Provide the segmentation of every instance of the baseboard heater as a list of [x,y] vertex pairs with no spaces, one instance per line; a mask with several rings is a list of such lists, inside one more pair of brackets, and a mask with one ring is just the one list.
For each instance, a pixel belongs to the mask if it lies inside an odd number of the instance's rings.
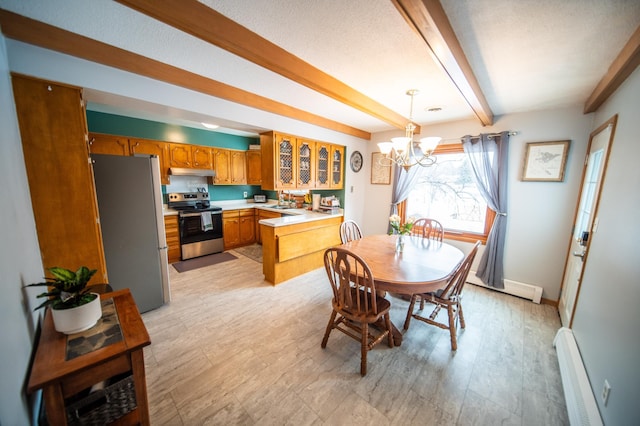
[[476,276],[475,271],[470,271],[467,280],[467,282],[494,290],[500,291],[512,295],[530,300],[537,304],[541,302],[542,291],[541,287],[510,280],[504,280],[504,289],[496,289],[496,288],[487,286]]
[[574,335],[571,329],[562,326],[558,331],[554,339],[553,344],[556,349],[563,386],[569,420],[571,425],[590,425],[594,426],[603,425],[594,395],[592,391]]

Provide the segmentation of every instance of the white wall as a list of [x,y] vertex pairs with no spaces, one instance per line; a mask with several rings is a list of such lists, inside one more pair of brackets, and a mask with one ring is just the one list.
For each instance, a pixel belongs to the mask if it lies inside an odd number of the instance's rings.
[[[592,234],[587,262],[574,318],[573,328],[604,423],[611,425],[640,425],[640,410],[637,405],[640,398],[640,370],[638,363],[640,348],[640,259],[638,248],[640,237],[640,169],[637,162],[640,157],[640,68],[638,68],[602,107],[595,114],[592,131],[614,115],[619,114],[610,154],[609,163],[601,194],[600,206],[597,214],[599,221],[597,232]],[[604,379],[610,383],[611,389],[608,405],[604,406],[600,399]]]
[[3,130],[3,139],[0,145],[0,198],[2,205],[0,209],[0,278],[0,343],[0,418],[0,425],[23,425],[29,423],[28,404],[25,391],[34,330],[38,315],[33,313],[33,308],[26,299],[39,292],[29,290],[29,297],[22,286],[30,283],[42,281],[43,273],[31,204],[8,67],[4,36],[0,35],[0,116],[0,126]]
[[[446,139],[456,139],[468,134],[490,133],[508,130],[520,132],[510,139],[508,222],[505,252],[505,279],[543,287],[543,298],[558,301],[562,276],[581,177],[583,160],[588,144],[592,115],[583,115],[581,105],[573,108],[513,114],[497,117],[493,126],[482,128],[476,120],[447,123],[422,127],[422,134],[440,136]],[[520,181],[526,142],[571,140],[564,182],[524,182]],[[365,207],[367,212],[363,225],[365,234],[385,233],[391,198],[392,185],[369,185]],[[401,131],[374,135],[373,142],[379,142],[400,135]],[[377,148],[373,143],[369,149],[376,152]],[[466,247],[465,243],[453,243],[460,247]]]

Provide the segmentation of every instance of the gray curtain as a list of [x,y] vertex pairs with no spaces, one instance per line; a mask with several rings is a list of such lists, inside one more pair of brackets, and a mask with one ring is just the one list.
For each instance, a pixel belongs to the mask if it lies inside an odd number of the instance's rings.
[[[411,190],[420,176],[420,170],[423,167],[415,166],[406,171],[403,167],[395,166],[394,171],[392,202],[390,212],[390,216],[398,213],[397,205],[406,199],[409,195]],[[391,228],[389,224],[387,233],[391,231]]]
[[494,135],[490,137],[484,133],[478,137],[464,136],[463,141],[463,148],[469,159],[480,191],[489,207],[496,212],[496,217],[488,236],[485,249],[479,263],[476,275],[487,285],[500,289],[504,288],[504,249],[507,219],[507,185],[509,132],[502,132],[499,136]]

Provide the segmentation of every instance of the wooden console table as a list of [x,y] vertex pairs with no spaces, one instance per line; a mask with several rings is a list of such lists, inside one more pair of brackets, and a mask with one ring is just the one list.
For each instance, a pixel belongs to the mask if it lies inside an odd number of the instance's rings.
[[149,336],[129,289],[124,289],[100,295],[102,300],[112,299],[117,315],[122,336],[120,340],[71,359],[67,359],[67,335],[55,331],[50,308],[46,311],[40,338],[27,388],[30,393],[38,389],[43,389],[46,413],[49,424],[58,425],[67,425],[65,399],[73,396],[95,384],[124,373],[131,372],[133,377],[137,407],[116,421],[120,424],[149,424],[149,415],[144,364],[143,348],[151,343]]

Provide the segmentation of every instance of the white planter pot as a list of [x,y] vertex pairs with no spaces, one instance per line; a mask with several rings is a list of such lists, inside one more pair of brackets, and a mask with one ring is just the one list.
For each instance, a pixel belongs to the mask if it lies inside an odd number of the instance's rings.
[[56,331],[66,334],[71,334],[86,330],[94,326],[102,315],[100,296],[95,293],[91,294],[96,294],[96,298],[90,303],[74,308],[60,310],[52,309],[53,320]]

